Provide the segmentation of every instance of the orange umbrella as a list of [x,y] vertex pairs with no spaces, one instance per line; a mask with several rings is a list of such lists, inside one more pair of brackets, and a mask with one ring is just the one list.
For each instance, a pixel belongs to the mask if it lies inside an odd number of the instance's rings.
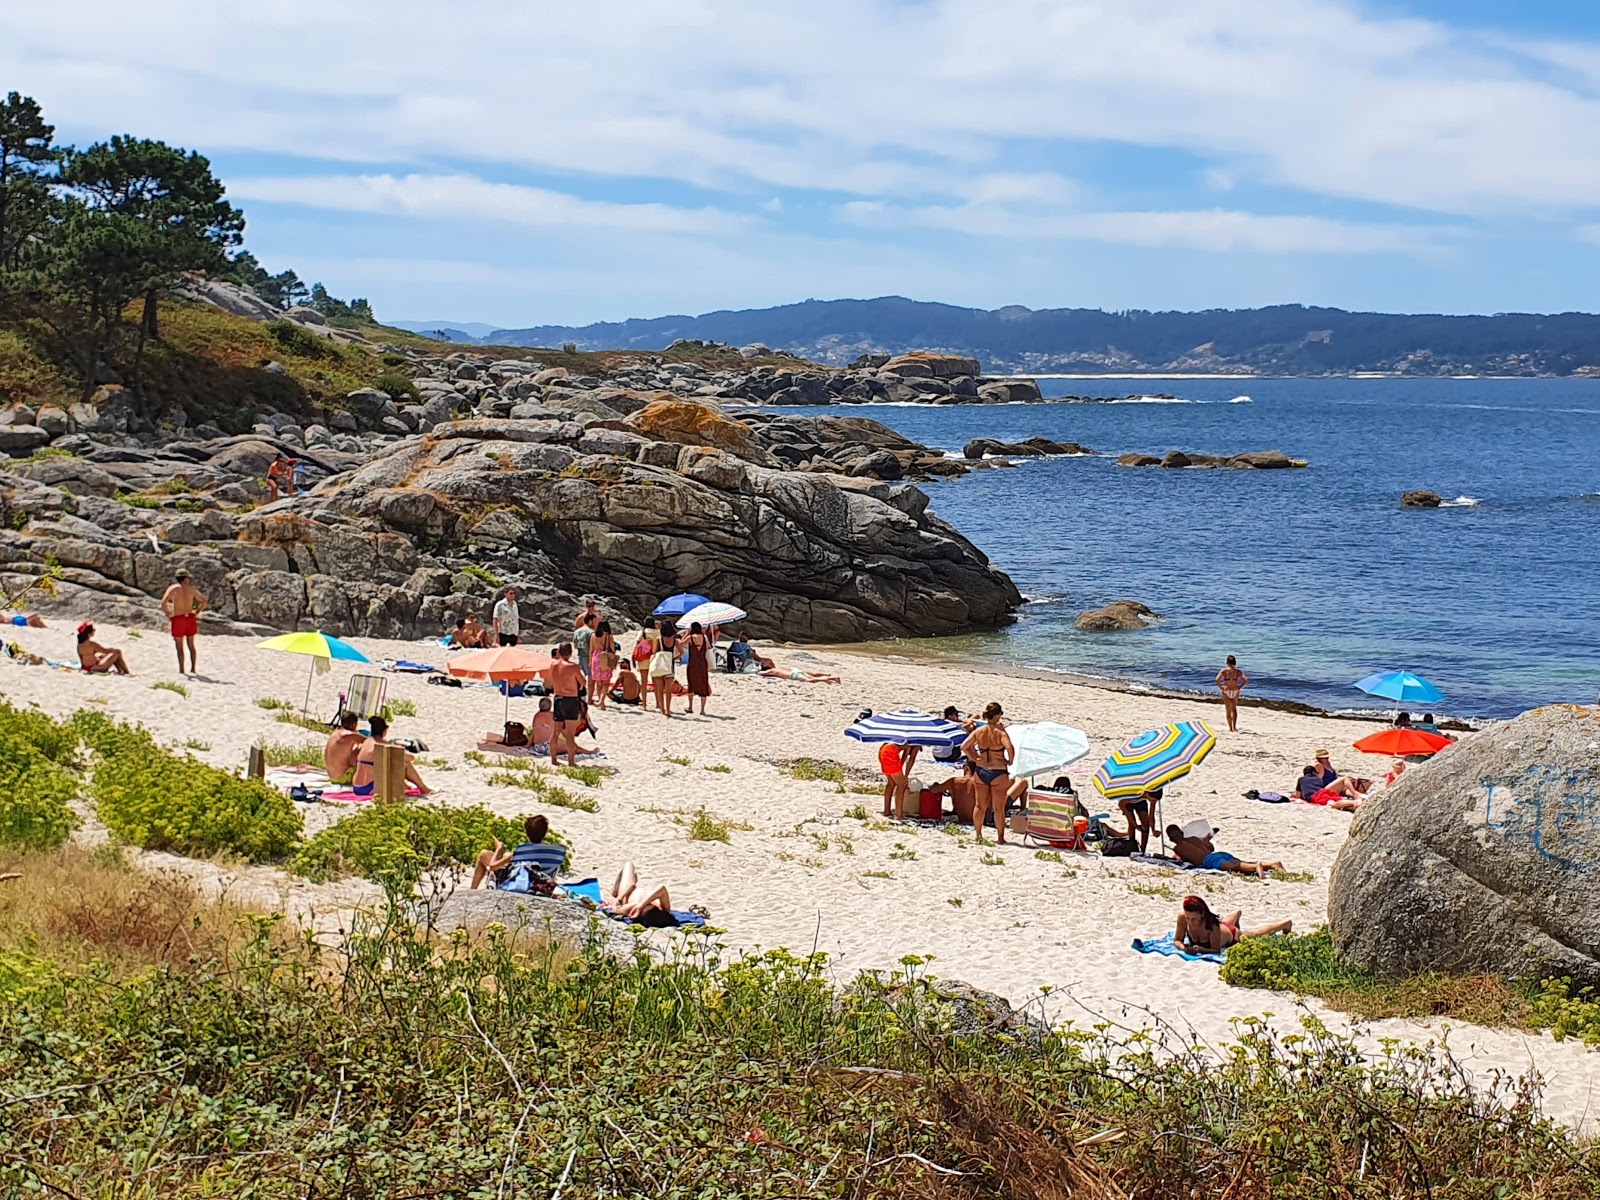
[[448,664],[449,673],[456,676],[490,681],[501,685],[506,697],[506,718],[509,718],[509,684],[524,683],[536,678],[553,665],[554,661],[550,655],[522,646],[504,646],[476,651],[453,659]]
[[1390,728],[1368,736],[1353,743],[1354,748],[1366,753],[1397,757],[1420,755],[1431,755],[1451,745],[1451,740],[1440,735],[1409,728]]

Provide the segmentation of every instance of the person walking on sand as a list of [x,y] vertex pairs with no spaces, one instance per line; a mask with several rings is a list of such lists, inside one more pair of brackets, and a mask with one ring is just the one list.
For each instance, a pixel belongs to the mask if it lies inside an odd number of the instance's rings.
[[689,712],[693,714],[695,697],[699,698],[701,716],[706,715],[706,702],[711,692],[710,677],[711,643],[699,622],[692,622],[687,640],[687,683],[689,695],[688,706]]
[[185,642],[188,649],[189,671],[197,674],[196,641],[199,614],[205,609],[207,602],[206,596],[191,584],[189,571],[180,569],[175,576],[176,582],[166,590],[161,601],[161,609],[169,621],[171,635],[175,644],[180,674],[185,674]]
[[1293,920],[1284,920],[1253,929],[1241,929],[1242,911],[1237,909],[1222,919],[1213,913],[1201,898],[1192,895],[1185,898],[1175,924],[1173,939],[1180,949],[1192,953],[1219,953],[1243,939],[1292,932]]
[[502,647],[518,645],[520,631],[520,612],[517,601],[517,591],[513,588],[507,588],[502,599],[495,604],[492,611],[492,628],[497,644]]
[[576,738],[584,723],[583,710],[580,694],[584,686],[584,676],[572,659],[573,648],[570,643],[562,643],[555,648],[553,665],[542,675],[554,698],[552,713],[554,725],[549,747],[552,766],[559,766],[560,747],[565,742],[569,766],[576,766]]
[[970,733],[962,746],[962,753],[972,764],[978,778],[973,814],[973,824],[978,841],[982,840],[985,817],[988,812],[993,812],[997,844],[1006,845],[1006,802],[1011,782],[1009,768],[1015,757],[1015,749],[1002,722],[1003,710],[999,702],[990,702],[983,711],[984,724]]
[[1238,732],[1238,702],[1243,689],[1249,684],[1249,677],[1238,667],[1236,656],[1229,654],[1223,669],[1216,676],[1215,683],[1223,698],[1227,724],[1229,732]]
[[613,677],[619,662],[616,642],[609,621],[600,620],[595,630],[590,649],[590,698],[600,710],[605,711]]
[[650,660],[649,673],[652,688],[656,701],[657,710],[670,719],[676,653],[678,649],[678,639],[675,627],[670,621],[662,621],[655,644],[655,651]]

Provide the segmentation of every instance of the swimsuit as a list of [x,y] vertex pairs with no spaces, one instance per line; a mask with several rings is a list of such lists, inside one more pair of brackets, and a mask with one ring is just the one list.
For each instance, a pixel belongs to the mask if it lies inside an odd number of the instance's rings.
[[577,696],[559,696],[554,699],[552,714],[555,721],[560,722],[567,722],[579,720],[582,714],[581,702]]
[[197,629],[198,613],[191,612],[189,613],[175,614],[170,619],[171,636],[174,638],[193,637],[197,635]]
[[1203,869],[1214,870],[1225,870],[1225,864],[1239,861],[1237,857],[1227,852],[1215,851],[1206,855],[1200,864]]
[[893,743],[885,743],[880,749],[879,754],[880,768],[887,777],[898,777],[904,773],[904,767],[901,747]]
[[992,785],[996,780],[1006,776],[1008,772],[1007,767],[993,768],[986,768],[974,765],[975,773],[985,785]]

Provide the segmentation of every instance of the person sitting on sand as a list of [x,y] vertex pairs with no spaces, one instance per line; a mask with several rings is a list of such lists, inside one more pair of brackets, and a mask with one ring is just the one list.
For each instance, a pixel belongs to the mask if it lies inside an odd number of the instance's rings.
[[760,676],[798,682],[838,684],[842,682],[841,677],[823,672],[809,672],[794,668],[788,669],[780,669],[770,667],[759,672]]
[[[955,767],[964,764],[965,760],[960,744],[948,747],[935,747],[932,752],[933,761],[951,767]],[[945,707],[943,711],[943,719],[959,726],[969,735],[977,728],[977,721],[963,716],[959,708],[953,704]]]
[[1192,895],[1185,898],[1176,921],[1173,940],[1184,951],[1194,953],[1219,953],[1243,938],[1268,936],[1273,934],[1292,932],[1292,920],[1285,920],[1254,929],[1241,929],[1242,911],[1236,910],[1223,919],[1215,915],[1201,898]]
[[1177,824],[1169,824],[1166,828],[1166,835],[1172,846],[1174,856],[1187,864],[1205,869],[1252,875],[1264,879],[1267,871],[1284,870],[1282,862],[1250,862],[1241,860],[1231,853],[1216,850],[1210,835],[1203,837],[1187,836]]
[[545,841],[550,828],[548,819],[542,815],[526,817],[524,824],[526,841],[512,850],[507,850],[497,838],[492,848],[480,851],[476,860],[471,888],[479,890],[490,878],[497,889],[508,880],[512,865],[525,863],[553,880],[565,865],[568,850],[559,844]]
[[1408,764],[1403,758],[1396,758],[1392,760],[1390,770],[1386,773],[1384,781],[1386,786],[1394,785],[1405,772]]
[[630,659],[621,657],[617,664],[617,673],[614,685],[610,691],[610,699],[619,704],[635,705],[642,704],[643,687]]
[[1414,728],[1412,719],[1409,713],[1405,711],[1398,711],[1393,722],[1393,727],[1399,729]]
[[[388,721],[379,715],[369,719],[370,736],[362,742],[357,755],[351,789],[359,797],[371,796],[375,793],[376,781],[375,765],[378,745],[391,745],[387,737]],[[423,796],[432,795],[432,790],[422,780],[414,765],[415,756],[409,752],[403,752],[405,757],[405,778],[408,783],[416,787]]]
[[450,636],[450,646],[460,648],[483,648],[489,645],[489,630],[481,622],[475,613],[468,613],[458,619],[455,627]]
[[86,621],[79,625],[77,632],[78,653],[82,670],[91,673],[113,673],[123,675],[131,674],[121,650],[103,646],[94,641],[95,625]]
[[653,928],[677,927],[678,923],[671,910],[671,899],[666,885],[647,887],[640,882],[635,865],[630,861],[623,864],[610,889],[602,889],[601,909],[641,925]]
[[324,769],[331,783],[345,785],[352,782],[360,749],[365,741],[365,737],[358,729],[358,715],[352,712],[345,712],[339,718],[339,725],[329,736],[325,744],[323,757]]

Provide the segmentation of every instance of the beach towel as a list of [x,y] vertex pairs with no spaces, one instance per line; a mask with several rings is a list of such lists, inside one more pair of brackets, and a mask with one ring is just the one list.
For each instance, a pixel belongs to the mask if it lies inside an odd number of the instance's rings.
[[82,663],[63,660],[45,659],[46,665],[53,669],[79,673],[86,673],[81,664]]
[[442,673],[440,668],[432,665],[408,660],[385,660],[382,664],[382,670],[393,672],[417,674],[433,674]]
[[1174,857],[1151,854],[1136,854],[1128,856],[1130,862],[1192,872],[1215,873],[1220,874],[1224,872],[1187,863]]
[[1148,939],[1133,939],[1132,948],[1141,953],[1178,957],[1187,961],[1202,961],[1220,964],[1224,962],[1226,951],[1215,953],[1195,954],[1181,949],[1175,942],[1171,933],[1165,933],[1159,937]]
[[[568,895],[599,906],[601,902],[601,889],[598,879],[591,878],[559,885]],[[705,919],[697,914],[687,911],[671,910],[679,926],[702,927],[706,924]],[[632,924],[629,918],[601,909],[602,914],[611,919],[625,923]]]
[[270,768],[265,772],[264,779],[268,784],[286,792],[297,786],[302,786],[312,791],[324,790],[333,784],[322,766],[308,765],[281,766]]
[[[325,801],[343,803],[365,803],[373,801],[376,797],[375,793],[364,795],[359,795],[352,789],[341,789],[339,790],[326,790],[321,793],[321,799]],[[407,784],[405,791],[406,797],[419,797],[423,795],[422,791],[411,784]]]
[[[478,743],[477,749],[481,752],[516,757],[548,758],[549,754],[548,742],[524,746],[510,746],[500,742],[486,740]],[[601,751],[578,752],[576,756],[580,762],[594,762],[604,760],[607,756]]]
[[1244,798],[1275,804],[1290,803],[1290,797],[1274,791],[1260,791],[1252,789],[1243,794]]

